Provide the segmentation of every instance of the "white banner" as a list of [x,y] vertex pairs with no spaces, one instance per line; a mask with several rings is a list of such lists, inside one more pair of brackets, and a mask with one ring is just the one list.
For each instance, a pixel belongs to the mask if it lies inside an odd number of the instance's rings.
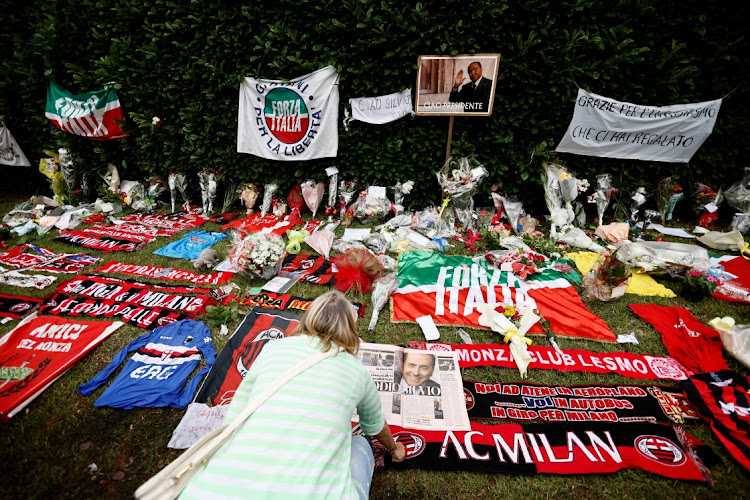
[[289,81],[246,79],[240,84],[237,151],[251,154],[264,158],[283,161],[296,161],[337,156],[338,140],[337,126],[339,97],[338,88],[339,76],[332,65],[309,74]]
[[374,124],[383,124],[391,122],[409,114],[414,115],[410,88],[403,90],[403,91],[382,96],[374,97],[353,98],[348,100],[352,110],[352,115],[350,119],[345,109],[346,117],[343,124],[347,127],[349,122],[356,120]]
[[22,166],[29,167],[30,163],[18,145],[4,122],[0,122],[0,164],[14,166]]
[[658,107],[638,105],[614,100],[579,89],[573,118],[563,138],[557,146],[556,151],[592,156],[615,158],[687,163],[712,132],[721,104],[721,99],[706,102]]

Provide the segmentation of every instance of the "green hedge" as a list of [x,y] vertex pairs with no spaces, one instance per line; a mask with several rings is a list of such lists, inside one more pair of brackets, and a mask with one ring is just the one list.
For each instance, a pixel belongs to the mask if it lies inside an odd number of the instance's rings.
[[[490,118],[456,118],[451,151],[458,156],[473,154],[488,168],[492,182],[501,183],[505,192],[519,194],[532,206],[541,207],[540,162],[551,157],[571,118],[577,86],[615,99],[649,105],[665,105],[718,99],[748,79],[746,25],[728,2],[671,1],[623,0],[616,2],[572,1],[454,1],[414,3],[395,0],[291,1],[256,2],[241,6],[229,1],[50,0],[6,6],[0,44],[0,115],[34,164],[46,148],[69,147],[80,170],[100,174],[109,162],[120,165],[123,179],[140,179],[178,169],[193,174],[210,167],[237,181],[280,182],[283,188],[310,177],[323,181],[325,167],[335,164],[346,178],[390,186],[398,180],[415,179],[420,187],[410,199],[417,204],[439,202],[439,190],[433,175],[445,158],[448,117],[407,117],[387,126],[353,122],[348,133],[340,126],[339,158],[306,162],[277,163],[236,152],[238,88],[243,76],[290,79],[330,64],[340,72],[341,117],[347,98],[387,94],[415,85],[418,54],[501,53],[494,112]],[[617,184],[628,191],[643,183],[652,189],[658,176],[675,174],[684,185],[703,179],[727,185],[739,177],[744,161],[749,89],[740,87],[724,102],[713,134],[688,165],[627,161],[564,155],[560,158],[581,177],[612,171]],[[130,138],[100,144],[56,130],[43,115],[48,80],[52,79],[73,93],[93,90],[116,80]],[[46,189],[42,176],[35,172],[12,172],[23,181],[6,184],[17,190],[25,182]],[[153,115],[165,119],[164,126],[155,130],[151,125]],[[479,197],[478,204],[489,204],[485,195]]]

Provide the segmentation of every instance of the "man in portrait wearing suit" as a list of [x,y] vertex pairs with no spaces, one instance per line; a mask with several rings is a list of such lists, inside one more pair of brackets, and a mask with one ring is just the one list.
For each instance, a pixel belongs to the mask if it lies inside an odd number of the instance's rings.
[[481,63],[477,61],[470,64],[468,68],[470,83],[463,84],[465,80],[463,70],[459,70],[456,76],[452,90],[449,96],[449,101],[456,103],[464,103],[463,112],[478,112],[487,113],[489,110],[489,102],[492,90],[492,80],[482,77],[482,67]]

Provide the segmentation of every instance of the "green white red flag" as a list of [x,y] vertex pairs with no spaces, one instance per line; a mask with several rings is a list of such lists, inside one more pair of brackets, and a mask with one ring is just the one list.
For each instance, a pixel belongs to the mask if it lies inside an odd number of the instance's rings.
[[45,112],[46,117],[59,129],[73,134],[99,141],[121,138],[127,136],[117,122],[123,120],[122,111],[118,97],[113,86],[109,85],[102,90],[73,95],[54,82],[50,82],[47,94],[47,100]]
[[[561,336],[611,342],[616,342],[616,337],[604,321],[586,308],[575,290],[560,272],[550,269],[531,275],[524,281],[511,272],[501,271],[491,266],[485,259],[459,256],[446,256],[435,252],[420,251],[401,253],[397,272],[398,288],[392,298],[392,322],[414,321],[420,316],[431,315],[437,325],[462,325],[478,328],[483,328],[478,321],[480,314],[479,307],[486,303],[505,303],[518,309],[527,306],[537,309],[549,323],[550,330]],[[544,334],[540,325],[534,325],[529,334]]]

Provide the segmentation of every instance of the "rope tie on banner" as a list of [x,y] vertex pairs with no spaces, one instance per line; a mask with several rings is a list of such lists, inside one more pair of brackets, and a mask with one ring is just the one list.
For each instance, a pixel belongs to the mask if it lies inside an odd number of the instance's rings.
[[[749,252],[750,247],[750,243],[746,242],[745,242],[744,246],[740,251],[740,255],[742,255],[745,259],[750,260],[750,250]],[[746,255],[746,252],[748,252],[748,255]]]

